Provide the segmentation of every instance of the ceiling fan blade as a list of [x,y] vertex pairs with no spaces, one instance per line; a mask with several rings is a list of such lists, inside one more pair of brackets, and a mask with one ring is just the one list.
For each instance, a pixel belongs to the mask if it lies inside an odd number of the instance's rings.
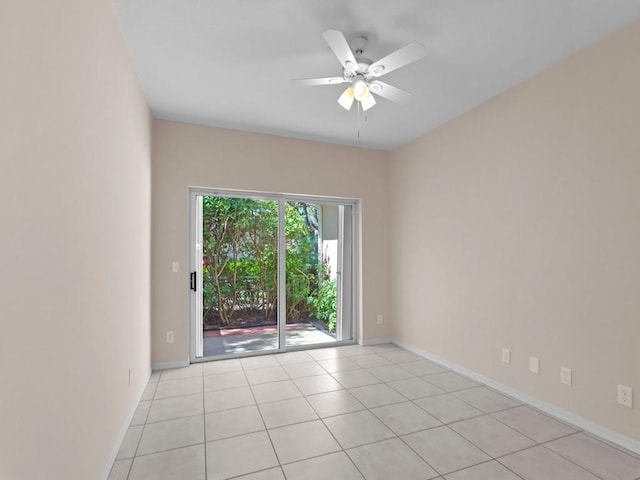
[[358,64],[352,51],[342,32],[335,30],[327,30],[322,34],[328,44],[344,68],[351,72],[355,72],[358,66]]
[[293,84],[301,86],[310,86],[329,85],[345,83],[347,81],[341,77],[327,77],[325,78],[296,79],[292,80]]
[[379,77],[422,58],[426,53],[426,48],[420,43],[415,41],[393,52],[369,66],[368,71],[373,77]]
[[408,102],[412,99],[412,94],[406,91],[381,81],[377,80],[371,82],[369,86],[370,91],[375,94],[392,101],[396,103],[403,104]]

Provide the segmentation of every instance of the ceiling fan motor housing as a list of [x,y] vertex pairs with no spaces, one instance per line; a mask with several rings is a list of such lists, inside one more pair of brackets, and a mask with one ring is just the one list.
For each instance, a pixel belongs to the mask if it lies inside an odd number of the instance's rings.
[[365,49],[369,39],[365,36],[358,36],[353,38],[350,44],[350,46],[354,54],[357,59],[363,55]]
[[350,80],[357,75],[361,75],[368,79],[372,76],[368,70],[368,69],[372,62],[371,60],[363,58],[357,58],[358,64],[354,66],[350,69],[343,69],[343,75],[346,80]]
[[348,67],[343,70],[343,75],[346,80],[351,80],[358,75],[364,76],[366,80],[369,80],[371,76],[368,71],[369,66],[372,64],[372,61],[362,56],[364,54],[365,48],[368,42],[368,38],[365,36],[358,36],[353,38],[349,46],[351,49],[357,62],[357,65],[349,64]]

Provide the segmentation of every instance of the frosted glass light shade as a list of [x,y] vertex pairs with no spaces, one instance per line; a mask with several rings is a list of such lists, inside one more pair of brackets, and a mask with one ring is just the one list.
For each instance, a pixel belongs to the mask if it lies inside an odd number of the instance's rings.
[[353,84],[354,94],[355,99],[361,102],[366,97],[369,92],[369,90],[365,82],[361,78],[356,80]]
[[376,103],[376,102],[372,94],[367,90],[367,94],[361,101],[361,103],[363,111],[367,111],[369,108],[373,107]]
[[350,109],[354,101],[354,86],[349,86],[342,94],[339,98],[338,102],[341,106],[347,110],[351,110]]

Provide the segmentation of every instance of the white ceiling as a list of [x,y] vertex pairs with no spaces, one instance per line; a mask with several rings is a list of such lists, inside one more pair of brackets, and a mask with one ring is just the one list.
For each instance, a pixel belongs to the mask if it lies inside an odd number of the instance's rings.
[[[640,18],[640,0],[221,0],[115,0],[132,56],[153,116],[163,119],[342,144],[388,150],[401,146],[628,24]],[[348,41],[360,34],[370,38],[365,56],[374,61],[416,39],[426,47],[426,58],[387,75],[381,79],[414,94],[413,103],[401,106],[382,99],[368,112],[366,124],[361,117],[359,139],[356,108],[346,112],[336,102],[345,85],[302,87],[292,85],[290,79],[341,75],[342,68],[320,34],[329,28],[343,31]]]

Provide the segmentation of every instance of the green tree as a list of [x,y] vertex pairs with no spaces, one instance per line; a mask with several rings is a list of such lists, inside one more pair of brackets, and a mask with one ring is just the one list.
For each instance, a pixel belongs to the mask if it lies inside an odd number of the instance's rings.
[[[203,201],[203,242],[204,318],[208,324],[231,325],[241,312],[260,312],[263,321],[273,321],[277,314],[277,254],[278,232],[278,201],[204,196]],[[308,297],[318,288],[318,207],[302,202],[286,202],[285,207],[286,265],[287,318],[294,321],[309,313]]]

